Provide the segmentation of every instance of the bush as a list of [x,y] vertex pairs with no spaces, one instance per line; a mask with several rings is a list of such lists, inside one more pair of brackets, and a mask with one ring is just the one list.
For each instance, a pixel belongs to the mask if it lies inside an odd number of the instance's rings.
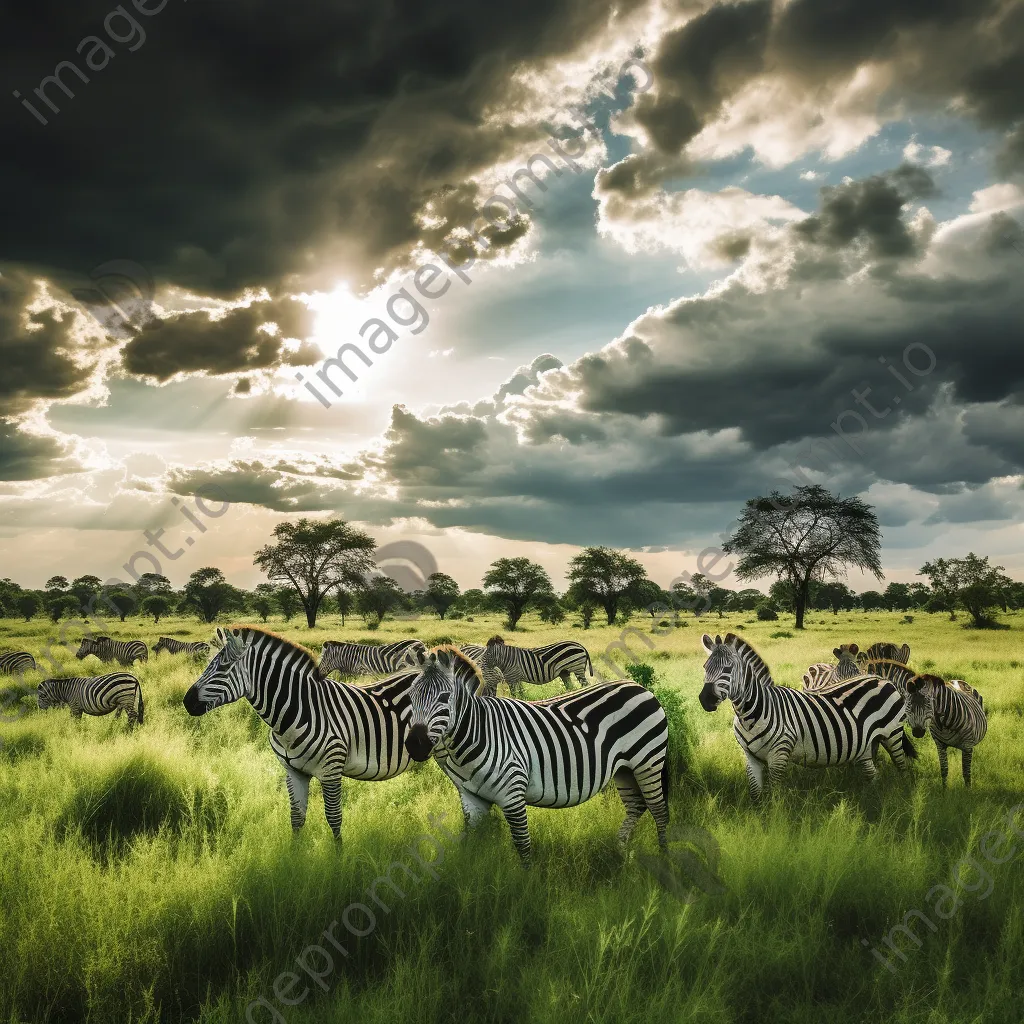
[[626,675],[631,679],[648,690],[652,690],[657,680],[656,674],[654,668],[650,664],[642,663],[631,663],[626,665],[625,670]]
[[429,648],[444,645],[451,645],[456,643],[455,639],[449,634],[440,634],[423,640],[424,644]]
[[779,617],[777,610],[773,604],[767,602],[763,602],[757,606],[756,611],[758,621],[777,621]]
[[794,634],[788,631],[783,630],[781,631],[777,631],[770,634],[770,638],[774,639],[785,638],[792,638]]
[[911,614],[905,614],[902,619],[902,622],[909,624],[914,622],[914,616]]
[[666,713],[669,732],[667,757],[666,761],[671,788],[684,774],[693,749],[696,744],[696,736],[686,708],[686,702],[679,692],[667,686],[656,686],[652,691]]
[[[456,620],[463,619],[465,615],[461,612],[456,610],[448,612],[447,617],[450,620]],[[468,621],[472,621],[471,619]]]

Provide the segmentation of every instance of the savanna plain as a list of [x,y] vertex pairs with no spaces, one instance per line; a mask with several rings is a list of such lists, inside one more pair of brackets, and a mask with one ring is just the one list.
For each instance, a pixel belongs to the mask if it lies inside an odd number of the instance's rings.
[[[630,622],[652,646],[629,634],[630,660],[653,666],[657,686],[678,694],[669,713],[676,758],[670,800],[673,825],[705,830],[719,847],[707,867],[723,884],[685,900],[646,866],[658,852],[652,820],[646,815],[624,857],[614,841],[623,810],[614,789],[573,810],[530,810],[535,866],[523,871],[498,812],[480,831],[431,855],[435,815],[457,834],[462,817],[455,790],[431,762],[386,783],[345,782],[343,843],[333,841],[315,782],[305,830],[293,839],[282,772],[268,745],[268,730],[245,701],[192,720],[180,703],[203,664],[163,653],[136,667],[146,700],[145,724],[128,735],[123,717],[72,719],[66,710],[40,711],[9,689],[0,740],[0,1020],[15,1024],[53,1022],[258,1021],[383,1021],[736,1022],[898,1021],[919,1024],[1020,1021],[1024,962],[1024,836],[1014,857],[998,865],[979,858],[979,843],[1024,797],[1024,613],[1005,614],[1006,630],[967,630],[944,614],[855,613],[811,613],[805,631],[794,631],[791,616],[760,623],[749,612],[686,618],[656,634],[642,613]],[[709,715],[696,702],[703,681],[701,633],[740,632],[766,659],[777,682],[797,686],[808,663],[828,660],[839,642],[907,641],[915,670],[966,679],[983,694],[990,733],[974,754],[974,787],[965,791],[956,752],[951,752],[950,786],[943,792],[932,739],[914,740],[921,756],[904,775],[881,753],[879,780],[868,784],[854,768],[788,770],[784,785],[758,809],[751,804],[728,703]],[[274,996],[275,978],[297,970],[295,959],[396,861],[415,866],[410,848],[435,861],[398,895],[382,891],[374,929],[362,939],[342,931],[347,954],[319,984],[302,972],[286,1006]],[[471,620],[386,620],[375,633],[328,615],[313,629],[272,619],[266,626],[315,650],[328,638],[481,642],[502,629],[498,616]],[[508,641],[531,647],[569,636],[584,641],[596,661],[623,627],[547,626],[531,613]],[[154,627],[130,623],[109,632],[118,639],[209,639],[213,627],[170,617]],[[41,653],[51,624],[2,620],[0,646]],[[928,892],[949,884],[959,901],[947,919],[930,916]],[[897,956],[882,940],[914,908],[929,916],[935,929],[911,918],[912,939],[896,934]],[[56,647],[64,675],[102,673],[96,658],[78,661]],[[530,689],[531,698],[557,693],[556,685]],[[30,687],[51,671],[25,676]],[[621,679],[627,658],[615,651]],[[868,948],[887,954],[889,970]]]

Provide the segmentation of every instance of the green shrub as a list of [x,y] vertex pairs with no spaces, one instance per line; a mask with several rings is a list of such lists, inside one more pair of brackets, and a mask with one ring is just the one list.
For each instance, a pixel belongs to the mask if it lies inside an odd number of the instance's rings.
[[763,602],[757,606],[756,611],[757,619],[761,621],[774,621],[778,620],[778,612],[774,605],[769,602]]
[[667,761],[670,791],[685,774],[692,752],[697,744],[697,737],[687,709],[686,702],[678,691],[666,686],[655,686],[652,691],[666,713],[669,731]]
[[652,690],[657,680],[657,677],[653,666],[646,663],[631,663],[626,665],[625,670],[626,675],[635,682],[647,689]]
[[794,634],[792,632],[781,630],[782,631],[777,631],[770,634],[770,638],[774,639],[787,638],[792,638]]

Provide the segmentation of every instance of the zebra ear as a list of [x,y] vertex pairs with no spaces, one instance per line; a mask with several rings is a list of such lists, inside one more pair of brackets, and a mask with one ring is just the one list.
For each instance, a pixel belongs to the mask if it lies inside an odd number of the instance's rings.
[[850,654],[857,655],[859,651],[859,646],[855,643],[850,643],[849,648]]
[[901,658],[904,664],[909,664],[911,650],[909,645],[905,643],[901,648],[900,651],[902,657]]
[[702,635],[702,643],[705,648],[709,651],[713,650],[714,644],[711,637],[707,634]]
[[716,635],[715,642],[717,645],[721,645],[723,642],[722,638],[720,635]]
[[454,657],[451,652],[443,649],[437,651],[437,663],[445,670],[452,668],[454,661]]
[[833,653],[836,658],[839,658],[841,655],[841,648],[838,647],[833,649]]

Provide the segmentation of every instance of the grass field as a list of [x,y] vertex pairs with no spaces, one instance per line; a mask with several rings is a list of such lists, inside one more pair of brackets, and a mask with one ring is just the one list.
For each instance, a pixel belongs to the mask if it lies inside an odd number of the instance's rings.
[[[72,720],[66,710],[26,713],[0,727],[0,1022],[245,1021],[336,1021],[507,1021],[780,1022],[861,1021],[1018,1023],[1024,964],[1024,809],[1017,853],[999,865],[980,857],[979,844],[1024,797],[1024,614],[1008,614],[1009,631],[974,631],[941,615],[813,613],[804,632],[793,636],[792,618],[762,624],[749,614],[693,620],[658,637],[641,615],[631,621],[655,647],[649,650],[634,634],[628,642],[682,698],[695,745],[686,771],[672,782],[672,822],[704,828],[721,848],[716,870],[726,890],[683,903],[643,866],[656,851],[653,823],[646,815],[624,860],[615,848],[622,807],[614,791],[572,810],[530,810],[536,865],[524,873],[500,817],[466,840],[446,839],[428,819],[438,812],[456,833],[462,824],[456,792],[431,762],[384,783],[345,783],[343,846],[330,837],[316,784],[304,833],[293,841],[281,771],[267,744],[267,728],[244,703],[191,720],[180,704],[199,667],[164,654],[137,668],[146,696],[146,724],[129,737],[122,718]],[[902,776],[882,754],[879,783],[867,785],[856,769],[790,770],[784,789],[757,811],[751,805],[728,704],[708,715],[695,700],[703,679],[700,634],[738,628],[768,660],[777,681],[796,684],[808,663],[827,659],[838,642],[907,641],[915,668],[965,678],[982,692],[990,718],[989,734],[974,756],[974,788],[965,792],[954,753],[949,791],[942,792],[932,740],[915,741],[922,757]],[[269,626],[315,648],[329,637],[478,641],[500,630],[498,619],[389,621],[373,634],[330,616],[316,630],[272,620]],[[514,642],[535,646],[566,635],[582,639],[596,657],[618,638],[622,627],[548,627],[528,615]],[[135,619],[110,632],[118,637],[208,639],[210,626],[171,618],[156,628]],[[349,906],[362,901],[376,911],[376,926],[362,939],[336,927],[347,957],[320,936]],[[52,625],[2,620],[0,645],[40,652]],[[889,954],[881,940],[915,908],[929,917],[909,919],[920,944],[896,933],[906,961],[890,953],[891,972],[861,942]],[[414,881],[399,872],[401,895],[382,889],[386,912],[365,894],[374,879],[396,861],[417,868]],[[964,857],[957,903],[947,897],[944,919],[931,911]],[[320,985],[295,964],[312,943],[332,953],[333,972],[315,950],[304,955]],[[94,657],[81,664],[61,653],[68,674],[100,674]],[[409,848],[424,858],[440,847],[433,873],[419,868]],[[355,931],[369,928],[361,912],[349,917]]]

